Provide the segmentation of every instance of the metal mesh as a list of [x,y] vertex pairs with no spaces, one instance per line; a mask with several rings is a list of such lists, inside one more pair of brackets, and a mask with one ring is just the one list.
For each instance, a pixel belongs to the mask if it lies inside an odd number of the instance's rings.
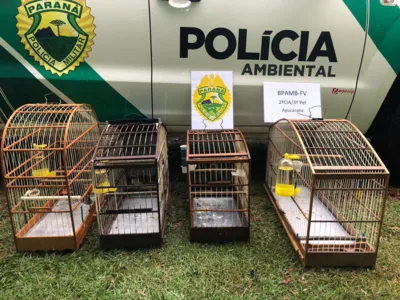
[[119,158],[123,157],[124,159],[141,157],[147,158],[154,157],[156,154],[158,128],[158,124],[109,124],[105,129],[102,134],[96,153],[96,158],[101,159]]
[[162,238],[164,231],[166,217],[165,213],[169,196],[168,158],[167,147],[167,133],[165,127],[159,122],[149,124],[137,123],[109,124],[103,131],[99,140],[93,161],[94,165],[94,185],[96,196],[96,203],[100,233],[102,236],[121,235],[121,239],[126,239],[122,235],[149,234],[158,234]]
[[248,150],[242,133],[238,130],[203,131],[196,130],[188,131],[188,135],[187,139],[188,143],[187,147],[188,151],[188,158],[213,157],[224,157],[241,156],[248,157]]
[[[363,135],[349,122],[345,120],[310,121],[299,121],[281,120],[272,126],[269,133],[266,180],[266,184],[271,192],[273,203],[279,214],[284,214],[283,221],[287,223],[292,240],[301,251],[301,256],[307,261],[309,253],[325,252],[338,253],[376,253],[378,245],[389,173]],[[301,171],[294,174],[295,181],[301,192],[293,197],[281,197],[274,192],[279,161],[285,153],[297,154],[303,164]]]
[[357,167],[360,170],[369,170],[381,172],[385,171],[376,155],[371,149],[364,138],[360,134],[358,130],[350,123],[346,121],[328,121],[324,122],[306,121],[292,121],[293,124],[303,143],[306,152],[310,157],[311,162],[313,169],[317,172],[335,170],[344,171],[347,169],[354,171]]
[[[96,115],[89,105],[65,105],[61,104],[51,105],[39,104],[37,105],[25,105],[16,110],[9,120],[3,133],[2,148],[3,174],[6,183],[7,197],[10,204],[10,212],[13,222],[14,233],[17,238],[34,237],[60,237],[71,236],[76,239],[75,246],[83,239],[83,233],[78,239],[77,234],[87,231],[82,224],[90,217],[91,205],[89,194],[92,187],[91,181],[90,162],[99,134],[99,129]],[[32,240],[32,247],[40,250],[41,245]]]

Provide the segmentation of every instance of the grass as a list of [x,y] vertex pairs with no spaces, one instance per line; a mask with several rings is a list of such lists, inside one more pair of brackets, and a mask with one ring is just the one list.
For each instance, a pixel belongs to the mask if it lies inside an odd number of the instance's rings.
[[398,299],[400,291],[400,201],[396,198],[389,198],[377,266],[373,269],[303,269],[271,205],[267,200],[261,182],[255,182],[253,186],[252,205],[252,233],[250,242],[224,245],[213,245],[191,244],[188,239],[188,204],[185,181],[182,177],[174,176],[173,185],[173,200],[170,206],[165,244],[161,249],[134,251],[102,251],[99,247],[96,224],[92,227],[80,250],[74,252],[60,253],[19,254],[15,252],[8,217],[3,198],[0,205],[0,299],[76,299],[80,298],[107,299],[200,299],[208,298],[217,299],[276,299],[322,299],[336,298],[343,299]]

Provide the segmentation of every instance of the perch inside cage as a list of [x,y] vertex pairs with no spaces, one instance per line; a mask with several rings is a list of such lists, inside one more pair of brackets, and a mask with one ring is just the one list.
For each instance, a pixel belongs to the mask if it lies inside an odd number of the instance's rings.
[[249,239],[250,221],[249,217],[250,205],[249,185],[250,181],[250,157],[246,142],[240,130],[230,130],[204,131],[190,130],[187,135],[187,152],[188,178],[190,202],[190,235],[192,241],[207,242],[211,241],[220,242]]
[[4,130],[1,148],[2,152],[2,169],[7,195],[12,226],[17,250],[22,251],[77,249],[81,243],[91,224],[95,208],[90,199],[90,191],[92,190],[90,162],[99,134],[98,119],[89,105],[55,105],[39,104],[37,105],[25,105],[16,110],[7,123]]
[[101,247],[106,248],[136,248],[161,246],[164,235],[168,200],[170,196],[167,148],[167,130],[159,120],[146,120],[139,122],[111,122],[104,128],[98,143],[93,160],[94,168],[94,191],[96,195],[96,203]]
[[345,120],[306,121],[280,120],[272,126],[269,133],[266,180],[266,190],[295,248],[306,266],[371,266],[375,264],[383,215],[386,191],[388,186],[389,174],[382,162],[366,139],[353,124]]

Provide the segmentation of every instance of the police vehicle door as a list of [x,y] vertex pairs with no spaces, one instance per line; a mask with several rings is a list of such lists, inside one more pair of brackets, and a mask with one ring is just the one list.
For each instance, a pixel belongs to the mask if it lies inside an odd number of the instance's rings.
[[172,8],[167,1],[157,0],[150,0],[152,39],[154,114],[163,118],[171,129],[185,128],[190,126],[190,70],[232,70],[234,74],[234,91],[233,96],[234,106],[235,126],[249,132],[265,131],[263,119],[263,82],[268,81],[319,82],[321,84],[322,102],[326,112],[325,117],[340,118],[345,116],[352,98],[352,93],[335,94],[336,88],[350,91],[354,89],[357,71],[359,66],[364,36],[363,30],[345,4],[341,1],[316,1],[300,0],[296,1],[232,0],[201,0],[184,9]]

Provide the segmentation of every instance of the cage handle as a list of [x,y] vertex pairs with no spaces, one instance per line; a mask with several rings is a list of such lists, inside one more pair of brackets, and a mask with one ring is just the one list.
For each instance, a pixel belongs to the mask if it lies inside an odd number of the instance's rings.
[[[124,119],[119,119],[106,121],[109,122],[107,123],[113,125],[118,124],[116,125],[123,124],[128,124],[132,123],[139,124],[152,124],[159,123],[160,121],[160,119],[154,118],[146,118],[141,115],[134,112],[127,114],[124,115]],[[136,119],[129,119],[128,117],[133,115],[139,117]]]
[[[44,94],[45,102],[47,104],[62,104],[62,99],[60,95],[52,92],[50,93]],[[47,96],[52,95],[53,95],[53,94],[57,96],[59,99],[59,103],[55,102],[50,102],[47,97]]]
[[[205,122],[206,121],[204,118],[202,122],[204,126],[204,130],[208,129],[207,128],[207,126]],[[221,121],[220,126],[223,131],[224,129],[222,125],[224,121],[222,118]]]
[[[309,112],[309,115],[298,112],[296,113],[298,114],[309,118],[309,119],[318,121],[319,120],[324,120],[324,117],[326,113],[327,109],[328,108],[321,106],[323,105],[316,105],[308,108]],[[321,118],[317,118],[312,116],[312,109],[317,107],[320,107],[322,109],[321,112]]]

